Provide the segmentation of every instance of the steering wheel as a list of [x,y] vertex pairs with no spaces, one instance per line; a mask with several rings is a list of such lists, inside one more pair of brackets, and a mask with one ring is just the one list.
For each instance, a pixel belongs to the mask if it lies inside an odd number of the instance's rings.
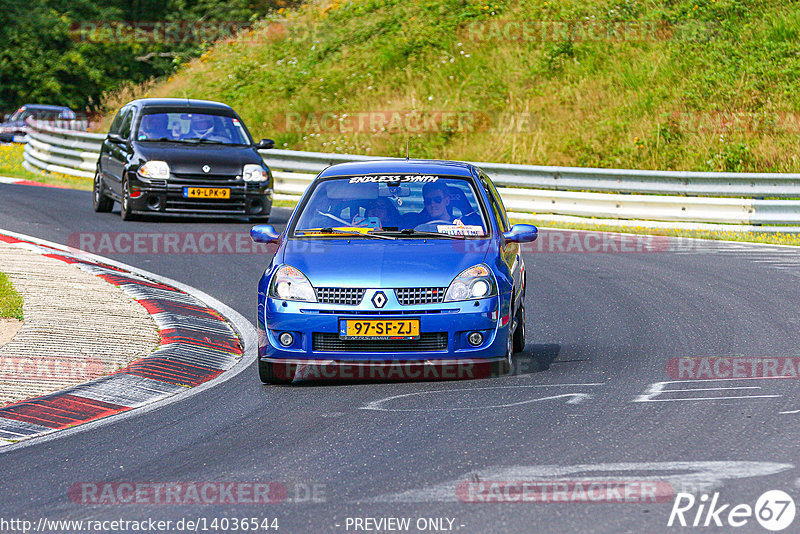
[[452,221],[444,220],[432,220],[420,224],[414,227],[415,230],[418,229],[428,226],[430,226],[434,225],[438,223],[444,223],[442,224],[453,225]]
[[324,213],[317,209],[317,213],[321,215],[329,218],[341,223],[345,226],[350,226],[351,223],[340,218],[329,213]]

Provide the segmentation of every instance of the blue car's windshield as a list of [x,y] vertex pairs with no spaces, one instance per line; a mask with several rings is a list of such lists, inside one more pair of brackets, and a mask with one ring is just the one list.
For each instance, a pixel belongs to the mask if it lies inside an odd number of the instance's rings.
[[240,121],[233,117],[200,113],[178,113],[155,113],[144,115],[139,124],[135,139],[139,141],[158,141],[196,143],[231,144],[251,144]]
[[467,179],[437,176],[399,175],[376,175],[371,176],[345,177],[322,181],[317,184],[303,208],[293,229],[294,236],[324,236],[353,238],[359,234],[425,236],[458,237],[462,238],[487,236],[486,219],[473,187]]

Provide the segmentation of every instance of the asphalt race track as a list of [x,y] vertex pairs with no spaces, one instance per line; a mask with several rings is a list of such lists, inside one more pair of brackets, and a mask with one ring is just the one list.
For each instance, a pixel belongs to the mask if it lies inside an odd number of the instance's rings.
[[[798,380],[742,379],[676,382],[667,368],[674,357],[787,357],[800,355],[800,256],[785,248],[703,243],[684,252],[602,253],[535,253],[526,255],[529,285],[526,299],[528,343],[510,375],[477,380],[426,382],[311,383],[290,387],[263,386],[254,366],[229,381],[163,408],[68,436],[0,454],[0,501],[4,518],[169,520],[234,517],[278,518],[281,532],[355,532],[354,518],[409,517],[413,528],[419,518],[447,518],[458,532],[666,532],[674,495],[660,502],[468,502],[458,490],[464,482],[564,479],[614,481],[664,480],[677,492],[688,489],[719,495],[719,503],[754,505],[759,495],[772,488],[794,493],[800,485],[800,389]],[[79,232],[247,232],[249,223],[165,220],[123,223],[117,214],[92,213],[90,192],[0,184],[0,228],[67,244]],[[269,258],[254,254],[100,254],[194,286],[229,305],[255,323],[256,283]],[[187,505],[146,504],[92,505],[72,502],[69,488],[80,482],[168,483],[168,482],[281,482],[287,490],[287,500],[269,505],[237,504]],[[281,226],[290,212],[276,207],[271,222]],[[737,532],[764,532],[754,518]],[[728,532],[731,528],[690,530]]]

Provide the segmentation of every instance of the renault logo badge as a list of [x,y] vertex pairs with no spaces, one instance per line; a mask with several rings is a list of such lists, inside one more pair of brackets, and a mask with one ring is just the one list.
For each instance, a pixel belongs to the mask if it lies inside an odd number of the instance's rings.
[[206,173],[208,173],[210,170],[210,166],[206,165],[205,164],[202,168],[202,170]]
[[373,304],[376,308],[382,308],[386,304],[388,300],[386,296],[382,291],[377,291],[374,295],[371,300]]

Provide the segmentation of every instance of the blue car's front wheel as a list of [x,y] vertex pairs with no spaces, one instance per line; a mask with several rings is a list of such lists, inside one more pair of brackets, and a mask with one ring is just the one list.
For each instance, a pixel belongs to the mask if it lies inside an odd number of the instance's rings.
[[520,306],[515,319],[516,325],[513,335],[513,352],[515,353],[523,351],[525,346],[525,312],[524,301],[520,305]]
[[291,366],[267,361],[263,361],[259,359],[258,363],[259,369],[259,376],[262,383],[269,384],[289,384],[292,382],[293,376],[289,376],[288,370]]

